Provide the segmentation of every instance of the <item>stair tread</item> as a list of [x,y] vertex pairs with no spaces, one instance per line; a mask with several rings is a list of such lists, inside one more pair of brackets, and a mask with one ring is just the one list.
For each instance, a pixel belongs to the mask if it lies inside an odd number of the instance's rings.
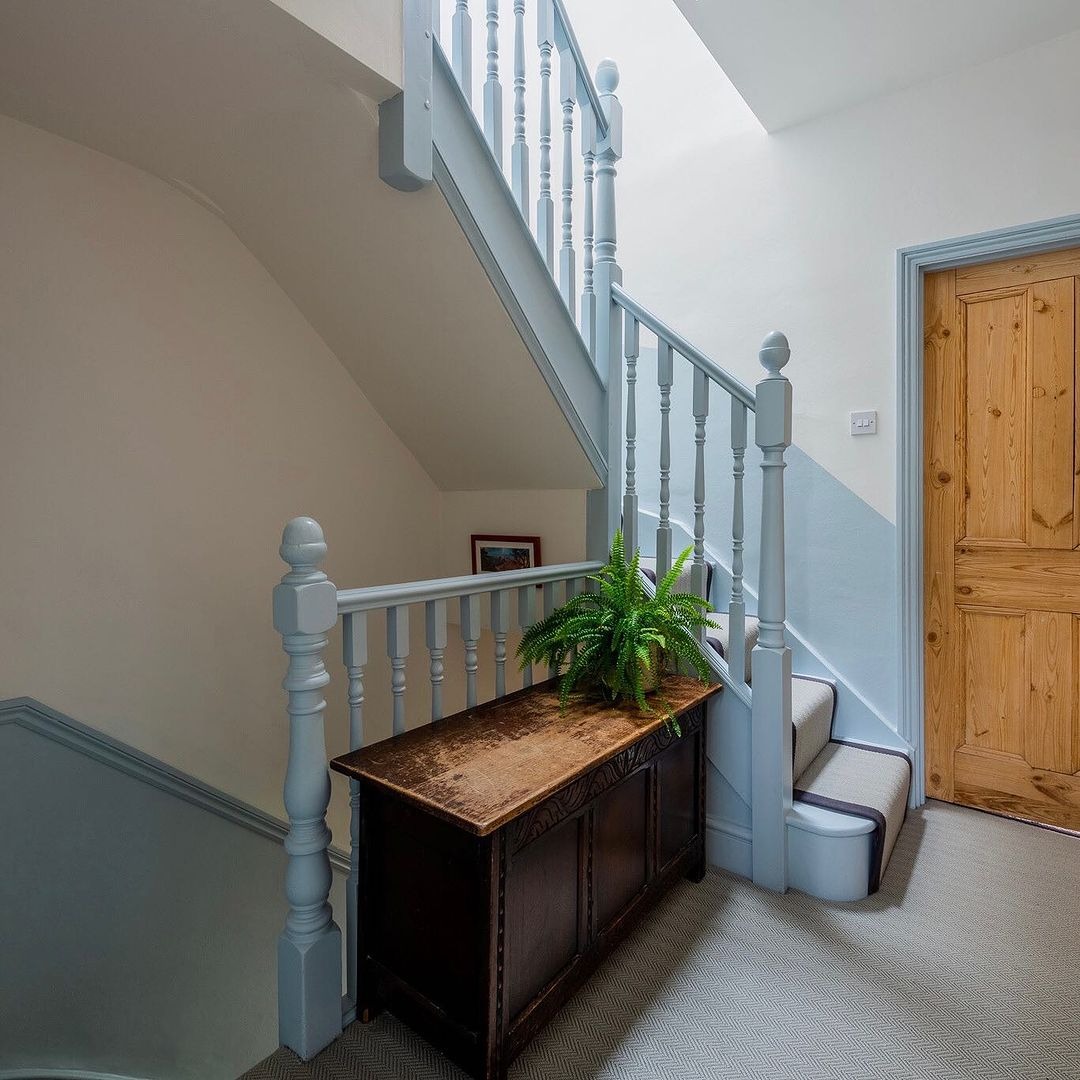
[[[709,622],[712,629],[707,635],[709,643],[725,660],[728,656],[728,646],[730,635],[730,620],[727,613],[717,612],[709,615]],[[746,670],[749,676],[751,653],[758,639],[759,623],[756,617],[747,614],[745,621],[746,653]]]
[[[639,570],[655,585],[657,581],[656,566],[656,557],[639,556]],[[691,564],[689,560],[685,565],[682,573],[676,582],[675,591],[691,592]],[[706,588],[706,596],[711,592],[712,579],[715,565],[712,561],[706,560],[707,573]]]
[[793,761],[793,776],[796,783],[829,742],[835,706],[835,691],[832,685],[824,681],[803,676],[792,676],[792,711],[794,750]]
[[871,860],[869,890],[875,891],[891,855],[895,842],[905,818],[911,777],[911,766],[908,758],[900,752],[887,749],[833,741],[825,746],[797,781],[795,799],[875,820],[877,827]]

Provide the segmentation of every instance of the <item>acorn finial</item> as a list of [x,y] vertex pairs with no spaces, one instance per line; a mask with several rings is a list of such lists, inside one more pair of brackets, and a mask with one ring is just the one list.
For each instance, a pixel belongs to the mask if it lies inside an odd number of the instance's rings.
[[764,338],[759,354],[759,359],[763,367],[769,372],[770,376],[777,376],[790,359],[790,348],[786,336],[778,331],[772,331]]
[[317,521],[310,517],[302,516],[293,519],[285,526],[279,551],[282,559],[295,571],[314,570],[325,558],[327,551],[323,530]]
[[615,61],[610,58],[605,58],[598,64],[596,75],[596,84],[600,94],[613,94],[618,87],[620,78],[618,67]]

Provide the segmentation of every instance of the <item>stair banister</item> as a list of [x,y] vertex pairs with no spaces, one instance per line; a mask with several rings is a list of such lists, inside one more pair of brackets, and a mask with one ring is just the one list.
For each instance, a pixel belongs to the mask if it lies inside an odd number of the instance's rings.
[[635,317],[626,312],[624,323],[624,352],[626,360],[626,407],[625,436],[626,442],[625,465],[626,470],[622,517],[625,547],[631,554],[639,548],[638,531],[639,500],[636,483],[636,441],[637,429],[636,404],[637,364],[640,352],[640,325]]
[[596,120],[591,107],[581,109],[581,142],[583,165],[583,287],[581,298],[580,330],[591,357],[596,363],[596,303],[594,287],[594,217],[595,201],[594,194],[596,143]]
[[469,0],[456,0],[452,23],[452,68],[467,102],[471,105],[472,99],[472,20],[469,11]]
[[[696,595],[707,599],[707,568],[705,560],[706,465],[706,424],[709,412],[709,380],[703,372],[695,368],[693,383],[693,413],[695,424],[694,526],[694,540],[691,570],[691,589]],[[703,644],[706,637],[702,629],[700,637]]]
[[503,114],[502,87],[499,76],[499,0],[487,0],[486,13],[486,76],[483,88],[484,118],[484,128],[486,139],[501,170],[503,162]]
[[[622,272],[617,262],[617,242],[615,190],[616,166],[622,155],[622,106],[616,94],[619,81],[618,67],[612,59],[605,59],[597,67],[596,81],[604,125],[598,125],[595,184],[594,290],[596,309],[596,365],[606,387],[607,409],[606,455],[609,462],[616,462],[621,454],[623,434],[623,374],[622,313],[615,301],[614,289],[622,283]],[[591,504],[587,526],[587,546],[590,557],[601,558],[616,530],[620,529],[623,497],[620,471],[616,466],[611,472],[605,492],[590,495]],[[602,512],[595,501],[602,496],[604,503]]]
[[[360,749],[364,743],[363,715],[364,699],[363,675],[368,661],[367,628],[367,612],[351,613],[343,617],[343,660],[348,679],[349,739],[349,751]],[[349,782],[350,804],[350,865],[346,903],[346,942],[358,941],[359,892],[360,794],[360,781],[351,778]],[[347,968],[346,991],[348,999],[352,1002],[358,1001],[358,959],[356,950],[349,947],[346,951]]]
[[307,1061],[342,1031],[341,982],[341,935],[329,902],[332,875],[328,852],[331,836],[325,817],[331,793],[325,746],[323,689],[330,681],[323,659],[328,633],[337,621],[337,589],[319,568],[327,552],[321,527],[312,518],[292,520],[284,529],[279,555],[291,567],[273,593],[274,626],[281,635],[289,663],[283,686],[288,695],[289,755],[284,790],[284,803],[290,826],[284,845],[288,856],[285,887],[289,910],[278,944],[279,1040]]
[[562,111],[562,125],[563,139],[562,156],[561,221],[562,227],[559,257],[559,287],[571,318],[575,319],[576,301],[576,253],[573,240],[573,175],[574,153],[573,136],[574,112],[577,101],[578,75],[572,52],[563,49],[560,53],[560,103]]
[[662,338],[657,341],[657,379],[659,391],[660,428],[659,447],[659,519],[656,534],[656,571],[658,580],[664,577],[672,566],[672,530],[670,522],[670,474],[671,470],[670,425],[671,398],[674,376],[674,357],[671,344]]
[[784,453],[791,443],[792,396],[790,383],[781,372],[791,355],[786,338],[777,331],[766,336],[759,357],[768,375],[756,385],[755,440],[762,452],[762,501],[758,603],[759,637],[752,654],[752,761],[751,784],[753,881],[781,893],[787,889],[787,816],[792,804],[791,652],[785,638]]
[[555,274],[554,254],[554,204],[551,192],[551,84],[552,56],[555,45],[555,12],[553,0],[538,0],[537,15],[537,38],[540,55],[539,169],[539,190],[536,213],[536,239],[549,272]]
[[[431,685],[431,720],[439,720],[444,713],[443,688],[449,600],[460,602],[461,632],[465,648],[466,706],[479,703],[478,671],[482,597],[489,596],[493,635],[496,696],[506,694],[511,592],[517,594],[517,624],[522,630],[536,620],[536,588],[542,585],[545,615],[554,609],[560,582],[567,597],[581,591],[587,578],[603,568],[600,560],[339,591],[320,568],[327,551],[321,526],[309,517],[288,522],[279,551],[289,569],[273,593],[273,619],[289,660],[284,682],[289,720],[289,754],[283,799],[289,822],[285,889],[289,910],[278,943],[279,1041],[307,1060],[329,1045],[355,1016],[357,980],[360,788],[349,783],[351,847],[346,922],[347,990],[342,997],[341,933],[330,904],[331,868],[326,814],[331,794],[324,729],[325,687],[331,680],[323,659],[329,630],[342,618],[342,658],[347,677],[349,748],[354,751],[364,746],[365,669],[369,663],[368,612],[384,611],[391,677],[393,730],[397,735],[406,729],[406,668],[409,657],[409,605],[424,605],[427,654],[426,674]],[[525,685],[532,683],[532,670],[525,673]]]
[[745,456],[748,426],[748,409],[744,402],[732,396],[731,409],[730,438],[732,453],[733,496],[732,511],[732,557],[731,568],[732,582],[729,606],[729,671],[733,679],[742,686],[747,685],[748,675],[746,645],[746,612],[743,581],[744,563],[744,494]]
[[531,211],[529,203],[529,150],[526,138],[525,107],[526,89],[525,44],[525,0],[514,0],[514,135],[511,153],[511,183],[515,199],[525,221],[528,226]]

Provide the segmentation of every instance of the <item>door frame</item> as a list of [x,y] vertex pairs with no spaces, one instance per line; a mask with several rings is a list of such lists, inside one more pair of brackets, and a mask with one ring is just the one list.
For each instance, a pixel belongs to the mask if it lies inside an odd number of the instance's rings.
[[1080,246],[1080,214],[900,248],[897,253],[897,310],[898,316],[897,375],[898,481],[897,485],[898,685],[898,732],[915,750],[910,806],[919,806],[925,802],[923,602],[924,545],[923,470],[923,415],[924,395],[923,344],[923,292],[925,274],[952,268]]

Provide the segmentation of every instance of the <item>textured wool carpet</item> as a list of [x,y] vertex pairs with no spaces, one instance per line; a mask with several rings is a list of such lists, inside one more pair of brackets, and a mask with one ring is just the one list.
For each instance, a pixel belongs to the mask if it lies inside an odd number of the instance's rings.
[[[857,905],[828,904],[794,892],[778,897],[722,872],[710,872],[701,885],[681,884],[667,897],[511,1067],[510,1080],[647,1080],[727,1077],[754,1080],[847,1078],[893,1080],[1080,1080],[1080,839],[933,801],[907,818],[879,893]],[[390,1015],[367,1026],[354,1025],[328,1050],[307,1065],[283,1049],[244,1075],[244,1080],[461,1080],[465,1075]]]

